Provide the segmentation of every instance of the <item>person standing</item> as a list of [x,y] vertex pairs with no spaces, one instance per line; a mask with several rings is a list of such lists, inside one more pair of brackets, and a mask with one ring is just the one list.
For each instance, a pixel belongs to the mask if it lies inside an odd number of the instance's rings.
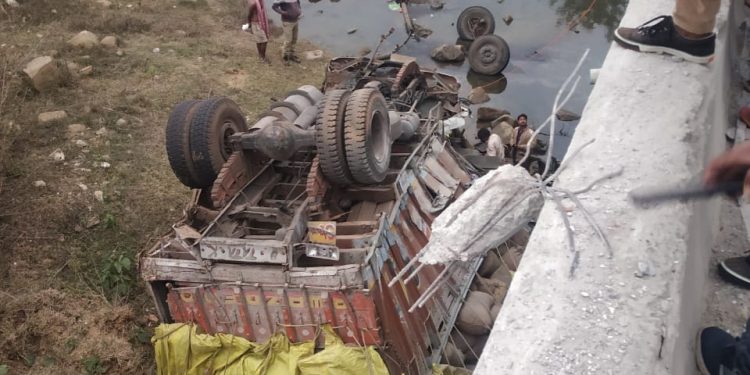
[[533,132],[528,127],[528,116],[523,113],[518,116],[516,121],[518,126],[514,128],[513,132],[511,148],[511,155],[513,163],[514,164],[523,159],[527,152],[535,146],[535,142],[528,143],[530,142]]
[[268,21],[265,9],[264,0],[248,0],[249,6],[249,12],[247,18],[249,26],[248,32],[252,35],[253,40],[256,44],[257,49],[260,60],[265,63],[270,63],[266,56],[266,52],[268,41]]
[[488,128],[483,128],[478,131],[477,136],[481,142],[486,144],[486,156],[496,157],[502,165],[505,157],[505,149],[501,138],[498,134],[492,133]]
[[619,27],[615,32],[614,36],[617,43],[626,48],[641,52],[665,53],[683,58],[689,61],[704,64],[710,62],[713,58],[715,46],[716,35],[713,31],[721,2],[720,0],[677,0],[672,16],[664,15],[655,18],[636,28]]
[[283,58],[285,62],[292,62],[299,63],[300,59],[296,55],[295,48],[297,43],[299,27],[299,20],[302,15],[301,5],[299,0],[274,0],[274,3],[272,7],[273,10],[281,15],[284,38],[283,47]]

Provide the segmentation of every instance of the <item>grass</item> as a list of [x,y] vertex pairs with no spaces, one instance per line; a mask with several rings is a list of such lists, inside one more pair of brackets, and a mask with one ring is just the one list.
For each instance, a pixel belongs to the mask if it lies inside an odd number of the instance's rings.
[[[269,49],[273,63],[270,67],[257,63],[254,47],[238,29],[242,1],[216,2],[174,7],[174,0],[125,3],[113,0],[113,7],[105,9],[92,0],[25,0],[20,8],[11,8],[0,2],[0,45],[0,120],[0,235],[4,248],[0,256],[0,373],[23,374],[140,374],[154,371],[150,339],[154,309],[137,276],[137,252],[153,243],[180,217],[190,192],[178,182],[169,168],[164,149],[164,125],[172,107],[184,99],[223,95],[233,98],[251,119],[266,109],[271,100],[303,84],[321,84],[325,65],[321,62],[307,62],[299,66],[284,67],[278,54],[279,44],[272,42]],[[20,71],[32,58],[56,51],[63,62],[95,67],[92,74],[50,92],[36,93],[25,84]],[[102,36],[115,34],[123,41],[121,57],[113,49],[75,50],[64,42],[85,28]],[[64,121],[42,125],[35,120],[40,112],[64,109],[69,115]],[[66,154],[65,162],[53,163],[48,155],[58,148]],[[76,135],[68,134],[68,124],[84,124],[88,129]],[[103,192],[103,203],[95,198],[94,191]],[[44,180],[46,187],[34,187],[36,180]],[[127,120],[125,125],[116,125],[120,118]],[[75,145],[80,140],[89,146]]]

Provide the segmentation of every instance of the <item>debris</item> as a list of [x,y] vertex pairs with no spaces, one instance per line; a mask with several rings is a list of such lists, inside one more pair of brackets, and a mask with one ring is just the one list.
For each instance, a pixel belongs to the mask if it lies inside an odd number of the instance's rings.
[[109,0],[96,0],[97,3],[106,8],[110,8],[112,5],[111,1]]
[[507,15],[502,19],[506,25],[510,25],[513,21],[514,19],[511,15]]
[[105,201],[104,200],[103,192],[100,190],[98,190],[94,192],[94,196],[97,201],[101,202]]
[[158,317],[156,315],[152,314],[148,314],[147,316],[147,320],[152,323],[158,323],[159,321]]
[[80,69],[79,73],[84,76],[90,75],[93,71],[93,66],[90,65]]
[[64,119],[67,117],[67,113],[64,111],[53,111],[49,112],[45,112],[38,115],[38,122],[43,124],[46,123],[54,121],[59,121]]
[[430,8],[434,10],[439,10],[443,9],[444,5],[444,2],[441,0],[431,0],[430,3]]
[[86,191],[88,190],[88,186],[84,184],[80,183],[79,182],[78,186],[81,190]]
[[506,110],[489,107],[480,107],[477,112],[477,121],[490,122],[494,121],[504,115],[508,115],[511,113]]
[[103,46],[111,48],[115,48],[118,46],[119,42],[116,36],[105,36],[99,43]]
[[98,136],[102,136],[106,137],[108,134],[108,130],[104,127],[103,127],[99,129],[94,133]]
[[306,60],[317,60],[323,58],[324,54],[322,50],[314,50],[312,51],[308,51],[304,52],[304,56]]
[[79,48],[88,49],[95,47],[99,45],[99,38],[93,33],[89,31],[85,30],[79,33],[67,42],[71,46]]
[[473,104],[479,104],[484,103],[489,101],[490,99],[488,95],[485,90],[481,87],[480,87],[473,89],[470,93],[468,99]]
[[460,62],[465,60],[465,54],[461,45],[455,45],[444,44],[432,50],[431,54],[431,58],[436,61],[441,62]]
[[107,169],[111,167],[111,164],[107,162],[102,162],[99,164],[101,168]]
[[83,140],[76,140],[75,142],[76,146],[81,147],[87,147],[88,145],[89,144],[85,141]]
[[153,49],[152,52],[156,54],[160,53],[160,48],[157,47]]
[[87,128],[86,126],[82,124],[76,123],[77,124],[72,124],[67,127],[68,132],[68,136],[76,135],[76,134],[84,132]]
[[123,118],[119,118],[116,122],[115,125],[121,127],[127,125],[127,120]]
[[91,216],[86,220],[86,224],[85,225],[86,229],[90,229],[100,224],[101,222],[99,218],[95,216]]
[[357,28],[353,28],[349,30],[348,29],[347,34],[351,34],[350,35],[355,33],[355,31],[356,33],[358,29]]
[[58,62],[50,56],[42,56],[34,59],[27,64],[23,71],[33,87],[40,92],[44,92],[61,85],[64,81],[65,75]]
[[646,262],[640,261],[637,265],[637,269],[634,273],[635,276],[639,278],[644,278],[654,276],[653,272],[652,274],[651,266]]
[[41,180],[36,180],[38,181],[34,181],[33,185],[36,187],[46,187],[46,185],[45,181]]
[[574,121],[578,120],[582,117],[581,116],[577,114],[562,108],[558,110],[556,114],[556,118],[561,121]]
[[53,160],[59,162],[65,160],[65,154],[58,148],[50,154],[49,155],[52,159]]
[[5,0],[6,4],[10,6],[15,8],[19,7],[19,3],[15,0]]
[[116,52],[116,55],[119,56],[123,56],[124,54],[124,52],[120,49],[119,48]]

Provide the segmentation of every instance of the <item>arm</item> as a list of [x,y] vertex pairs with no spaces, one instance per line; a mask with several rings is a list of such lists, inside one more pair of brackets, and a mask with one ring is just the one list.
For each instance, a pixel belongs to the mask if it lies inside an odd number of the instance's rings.
[[717,184],[735,181],[744,181],[744,185],[743,194],[747,196],[750,195],[750,169],[750,142],[744,142],[714,159],[708,166],[704,173],[704,183],[710,187]]

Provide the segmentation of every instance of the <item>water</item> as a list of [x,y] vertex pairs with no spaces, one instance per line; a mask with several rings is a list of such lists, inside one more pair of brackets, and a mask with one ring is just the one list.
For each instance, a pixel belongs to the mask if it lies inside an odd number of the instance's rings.
[[[399,53],[416,57],[420,66],[431,68],[458,77],[462,83],[461,96],[467,96],[473,85],[484,85],[499,78],[480,76],[470,71],[468,61],[461,64],[438,64],[429,57],[431,50],[439,45],[456,43],[458,38],[455,22],[461,11],[470,5],[482,5],[494,14],[496,22],[495,34],[505,39],[511,50],[510,63],[503,73],[506,79],[490,94],[491,102],[481,105],[505,109],[515,115],[527,113],[532,127],[543,122],[550,113],[558,89],[588,47],[591,51],[580,72],[581,80],[579,87],[565,108],[580,115],[593,87],[589,82],[589,70],[600,67],[610,46],[612,33],[617,26],[627,4],[627,0],[477,0],[472,1],[446,0],[443,10],[431,10],[429,5],[410,5],[410,12],[416,23],[432,30],[433,34],[419,42],[411,40]],[[355,55],[364,47],[375,48],[382,35],[392,27],[397,30],[381,47],[380,53],[387,53],[407,38],[401,12],[389,10],[386,0],[342,0],[331,1],[303,2],[304,14],[300,28],[300,36],[312,41],[336,55]],[[565,154],[577,122],[558,123],[560,128],[555,139],[559,141],[552,154],[559,159]],[[569,25],[590,7],[590,12],[570,30]],[[515,20],[507,26],[501,19],[510,14]],[[468,130],[469,139],[473,141],[473,132]],[[353,35],[346,32],[355,28]]]

